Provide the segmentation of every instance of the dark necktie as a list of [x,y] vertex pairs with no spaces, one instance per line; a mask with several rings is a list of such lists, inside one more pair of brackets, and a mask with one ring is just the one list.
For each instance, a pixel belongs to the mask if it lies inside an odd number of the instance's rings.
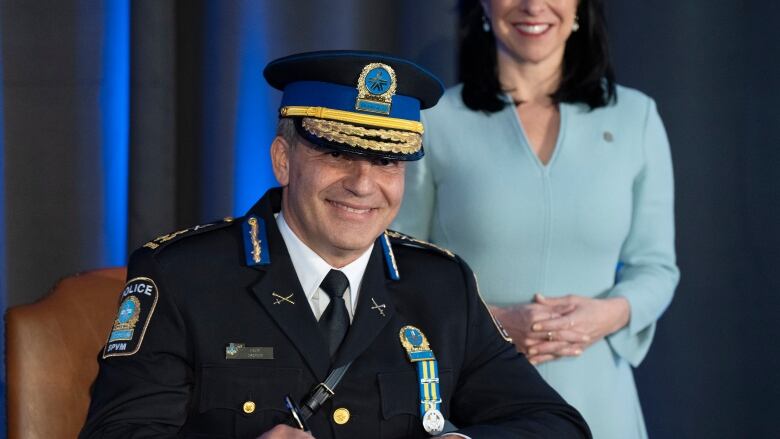
[[319,320],[319,327],[328,342],[329,351],[332,358],[347,333],[350,323],[348,314],[343,296],[349,284],[347,277],[340,271],[331,269],[322,282],[320,288],[330,296],[330,302]]

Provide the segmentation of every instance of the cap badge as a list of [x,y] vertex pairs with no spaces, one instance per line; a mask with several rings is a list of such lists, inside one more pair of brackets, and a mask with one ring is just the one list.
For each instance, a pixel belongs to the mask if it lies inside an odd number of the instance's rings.
[[392,97],[395,93],[397,88],[395,71],[389,66],[381,63],[370,63],[363,68],[358,80],[357,88],[358,92],[358,97],[355,104],[355,109],[361,111],[389,115],[392,102]]

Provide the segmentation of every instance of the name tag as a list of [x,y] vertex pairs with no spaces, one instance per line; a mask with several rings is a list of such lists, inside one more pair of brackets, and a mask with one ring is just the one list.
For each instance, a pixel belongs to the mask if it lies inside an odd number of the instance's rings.
[[273,347],[248,347],[241,343],[229,343],[225,349],[225,358],[228,360],[237,360],[241,359],[248,360],[273,360],[274,358]]

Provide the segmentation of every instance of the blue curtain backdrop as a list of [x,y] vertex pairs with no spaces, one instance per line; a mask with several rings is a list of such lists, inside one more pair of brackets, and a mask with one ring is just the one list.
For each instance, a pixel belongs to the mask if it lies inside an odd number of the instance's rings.
[[105,264],[115,266],[125,265],[127,249],[128,161],[129,124],[130,62],[130,0],[109,0],[104,3],[104,14],[102,64],[103,73],[100,90],[101,135],[103,166],[104,250]]
[[237,89],[234,150],[235,156],[233,216],[241,216],[262,196],[264,189],[273,186],[275,181],[270,172],[258,172],[258,168],[268,170],[268,154],[260,145],[268,144],[274,135],[275,129],[272,119],[266,116],[274,113],[275,99],[271,101],[271,95],[267,87],[259,80],[258,75],[268,61],[268,40],[264,34],[266,18],[260,3],[247,1],[243,3],[239,27],[240,39],[238,45],[239,57],[237,77]]
[[[2,364],[0,364],[0,377],[2,377],[0,384],[0,425],[5,425],[6,400],[5,347],[5,321],[7,277],[6,266],[6,246],[5,237],[6,233],[5,220],[5,175],[4,132],[3,125],[4,121],[3,108],[3,88],[0,88],[0,313],[2,313],[2,318],[0,322],[0,352],[2,352]],[[4,83],[3,78],[3,59],[0,55],[0,83]],[[4,427],[0,433],[0,437],[5,437],[5,430]],[[0,48],[2,45],[2,33],[0,33]],[[2,9],[0,9],[0,17],[2,17]]]
[[[266,85],[260,73],[269,60],[298,51],[347,48],[388,51],[416,60],[451,84],[455,83],[457,0],[335,0],[310,2],[261,0],[0,0],[0,288],[0,307],[19,305],[41,298],[59,278],[82,270],[126,263],[127,252],[159,234],[229,215],[241,215],[274,181],[268,161],[268,145],[274,133],[279,93]],[[780,98],[780,52],[769,17],[780,17],[780,3],[695,0],[691,2],[627,0],[609,3],[610,34],[619,81],[649,93],[657,101],[669,133],[676,172],[678,247],[682,278],[675,301],[659,325],[654,346],[636,376],[651,437],[777,437],[778,428],[768,421],[780,408],[779,354],[773,341],[780,338],[775,312],[780,306],[780,253],[779,114],[775,107]]]

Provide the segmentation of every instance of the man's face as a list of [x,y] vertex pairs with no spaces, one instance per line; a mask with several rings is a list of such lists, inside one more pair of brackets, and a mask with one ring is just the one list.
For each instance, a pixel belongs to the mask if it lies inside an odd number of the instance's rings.
[[276,137],[271,148],[273,165],[276,178],[284,188],[282,207],[285,219],[290,227],[303,242],[334,267],[340,268],[360,256],[389,225],[399,210],[403,194],[405,162],[365,158],[358,156],[316,148],[299,137],[296,145],[290,145],[280,137]]

